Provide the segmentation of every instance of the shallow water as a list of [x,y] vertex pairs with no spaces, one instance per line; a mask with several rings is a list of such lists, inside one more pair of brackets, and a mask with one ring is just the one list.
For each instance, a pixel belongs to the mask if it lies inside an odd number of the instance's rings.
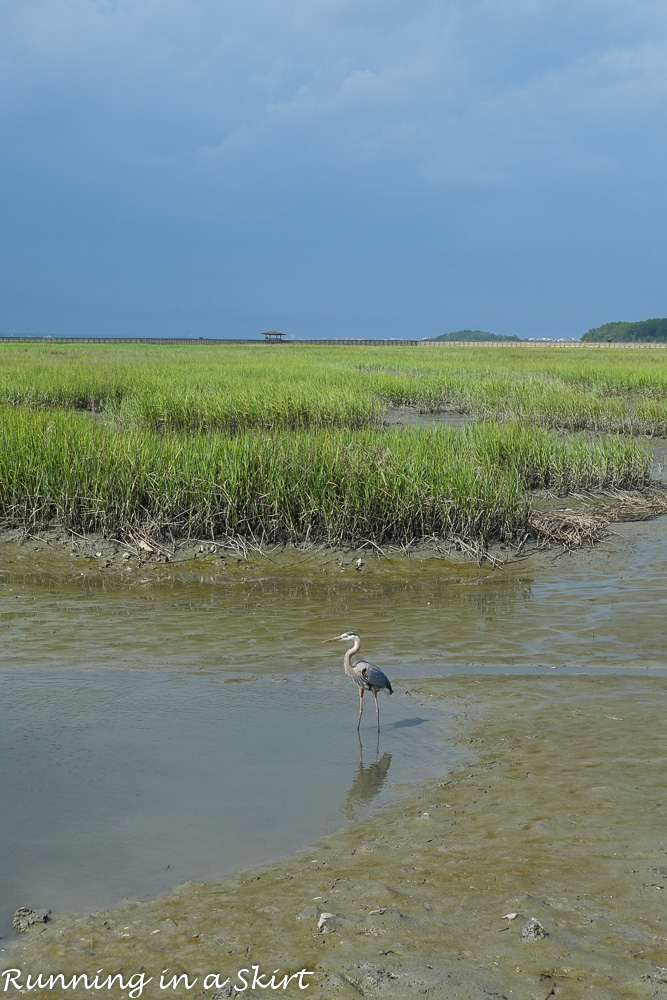
[[472,415],[451,411],[422,411],[418,407],[400,406],[390,406],[385,415],[384,420],[385,426],[436,426],[445,425],[460,429],[473,424],[475,419]]
[[[654,522],[619,525],[614,540],[587,552],[537,554],[499,570],[437,559],[368,559],[358,570],[353,557],[313,555],[229,566],[212,557],[195,567],[144,566],[106,574],[93,565],[42,550],[4,546],[0,571],[1,780],[5,807],[0,815],[3,860],[0,884],[3,931],[19,905],[79,911],[158,893],[190,879],[210,879],[286,855],[336,827],[388,803],[398,787],[437,777],[455,765],[463,752],[447,743],[455,728],[454,711],[408,694],[413,679],[465,672],[557,672],[665,670],[667,517]],[[343,646],[323,646],[320,641],[348,627],[364,635],[362,653],[381,665],[395,683],[396,694],[381,700],[383,727],[378,745],[372,699],[366,698],[361,757],[356,731],[357,693],[341,669]]]
[[342,676],[240,682],[223,671],[96,669],[95,656],[80,648],[86,669],[43,670],[34,666],[17,669],[4,660],[0,678],[3,694],[0,706],[0,779],[5,807],[0,814],[2,932],[6,932],[18,905],[76,910],[112,905],[127,896],[153,895],[189,879],[207,880],[292,852],[318,836],[391,801],[396,786],[413,780],[417,768],[424,777],[435,777],[458,756],[443,744],[445,713],[423,705],[397,717],[384,699],[385,719],[379,744],[371,699],[360,741],[356,734],[357,688]]
[[[582,677],[549,672],[542,676],[452,676],[411,684],[430,703],[456,704],[466,713],[465,728],[453,739],[467,750],[466,764],[426,785],[417,785],[381,814],[345,827],[299,854],[222,881],[183,884],[171,894],[78,916],[57,913],[49,923],[6,945],[5,966],[33,973],[62,970],[66,976],[99,970],[142,970],[151,980],[145,1000],[165,996],[158,984],[159,970],[185,971],[202,986],[211,969],[236,979],[235,971],[257,962],[261,969],[316,969],[311,1000],[363,995],[396,998],[427,994],[435,1000],[469,1000],[480,997],[589,997],[593,1000],[643,1000],[664,995],[666,903],[664,822],[665,778],[664,676],[636,671],[614,676],[594,671]],[[541,921],[547,937],[531,944],[521,943],[520,930],[530,916]],[[317,923],[321,911],[335,914],[332,927],[318,934]],[[123,1000],[128,993],[117,988],[108,995]],[[65,1000],[71,993],[60,989],[52,1000]],[[202,996],[194,987],[178,995]],[[12,988],[7,1000],[21,1000]]]
[[5,547],[0,565],[0,624],[4,641],[0,663],[47,668],[167,667],[185,671],[220,670],[262,676],[273,674],[326,677],[341,671],[342,648],[321,643],[323,639],[352,628],[363,636],[362,654],[381,665],[391,676],[417,676],[446,669],[543,666],[659,668],[665,666],[664,624],[667,553],[667,517],[649,522],[614,525],[611,539],[596,548],[563,553],[555,550],[495,569],[436,558],[367,558],[357,571],[356,555],[291,555],[231,566],[211,556],[191,567],[146,566],[105,574],[89,561],[71,560],[50,551]]

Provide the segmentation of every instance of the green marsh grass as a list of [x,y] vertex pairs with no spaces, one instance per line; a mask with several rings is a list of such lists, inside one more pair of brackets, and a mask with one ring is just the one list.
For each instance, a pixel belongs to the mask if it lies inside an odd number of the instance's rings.
[[595,441],[581,435],[566,439],[548,431],[514,423],[485,422],[462,430],[410,428],[397,430],[333,428],[227,432],[154,430],[146,427],[122,428],[75,411],[5,407],[0,412],[0,514],[7,524],[37,527],[56,525],[82,532],[125,533],[136,529],[182,537],[241,537],[259,542],[396,543],[406,544],[429,536],[485,544],[492,538],[510,539],[524,533],[530,512],[530,489],[593,490],[641,488],[651,481],[647,451],[631,441]]
[[452,410],[484,418],[521,419],[544,427],[667,436],[667,353],[662,351],[603,351],[591,348],[342,347],[289,344],[272,347],[262,345],[87,345],[1,344],[0,349],[0,402],[36,407],[57,407],[100,411],[124,425],[179,430],[380,426],[388,405],[412,405],[429,411]]
[[[61,527],[112,534],[140,530],[194,537],[236,536],[265,542],[406,543],[429,537],[486,544],[491,538],[513,538],[526,532],[533,490],[574,491],[642,489],[651,484],[647,451],[628,439],[557,434],[553,428],[652,434],[666,433],[667,360],[663,352],[606,352],[595,350],[429,348],[232,345],[213,346],[0,344],[0,515],[6,524]],[[482,422],[466,429],[411,427],[389,430],[382,427],[388,405],[474,413]]]

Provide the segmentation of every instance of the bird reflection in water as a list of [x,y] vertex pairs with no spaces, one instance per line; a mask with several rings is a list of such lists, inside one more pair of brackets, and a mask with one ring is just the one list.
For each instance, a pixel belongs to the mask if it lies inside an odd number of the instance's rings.
[[341,810],[349,821],[356,819],[357,813],[368,805],[380,792],[385,782],[392,758],[391,753],[385,751],[380,758],[379,751],[379,733],[375,748],[375,760],[365,767],[363,761],[363,744],[359,736],[359,759],[358,770]]

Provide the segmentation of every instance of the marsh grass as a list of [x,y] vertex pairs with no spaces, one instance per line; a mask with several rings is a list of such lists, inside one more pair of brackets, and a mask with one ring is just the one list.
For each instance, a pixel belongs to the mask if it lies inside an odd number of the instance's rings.
[[545,430],[488,421],[462,430],[413,428],[388,431],[372,428],[226,432],[153,430],[145,427],[120,428],[75,411],[4,407],[0,412],[0,514],[7,524],[35,527],[58,525],[82,532],[125,533],[138,529],[181,537],[240,537],[262,543],[322,541],[329,544],[390,543],[406,544],[429,536],[484,545],[492,538],[513,539],[527,531],[531,489],[640,489],[650,481],[648,453],[632,441],[603,442],[580,436],[565,439]]
[[[640,351],[630,364],[623,355],[595,351],[485,350],[455,349],[226,346],[218,348],[142,345],[4,345],[0,345],[0,515],[7,524],[29,526],[58,525],[77,531],[123,535],[137,529],[177,537],[235,537],[259,542],[408,543],[431,537],[478,546],[526,535],[533,490],[571,491],[644,489],[651,481],[647,450],[624,438],[560,435],[548,428],[664,433],[667,374],[662,354]],[[452,409],[481,416],[481,423],[465,428],[382,428],[389,404],[408,404],[428,410]]]
[[427,410],[453,410],[483,418],[520,419],[545,427],[653,435],[667,435],[667,359],[663,351],[605,352],[594,349],[515,349],[338,347],[288,344],[275,349],[259,345],[197,346],[4,344],[0,346],[0,402],[34,407],[57,407],[100,411],[124,427],[195,431],[208,429],[352,427],[380,426],[388,405],[412,405]]

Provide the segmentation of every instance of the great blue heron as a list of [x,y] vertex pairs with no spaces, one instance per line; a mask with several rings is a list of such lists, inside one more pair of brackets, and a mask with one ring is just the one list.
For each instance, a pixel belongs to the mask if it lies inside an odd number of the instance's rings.
[[370,690],[373,694],[375,700],[378,732],[380,728],[377,692],[384,689],[391,695],[393,690],[390,682],[382,670],[374,664],[362,659],[353,663],[351,658],[360,650],[361,638],[357,633],[347,631],[323,642],[332,642],[341,640],[353,642],[353,646],[344,654],[344,668],[347,675],[356,681],[359,687],[360,709],[357,729],[359,730],[363,711],[363,692]]

